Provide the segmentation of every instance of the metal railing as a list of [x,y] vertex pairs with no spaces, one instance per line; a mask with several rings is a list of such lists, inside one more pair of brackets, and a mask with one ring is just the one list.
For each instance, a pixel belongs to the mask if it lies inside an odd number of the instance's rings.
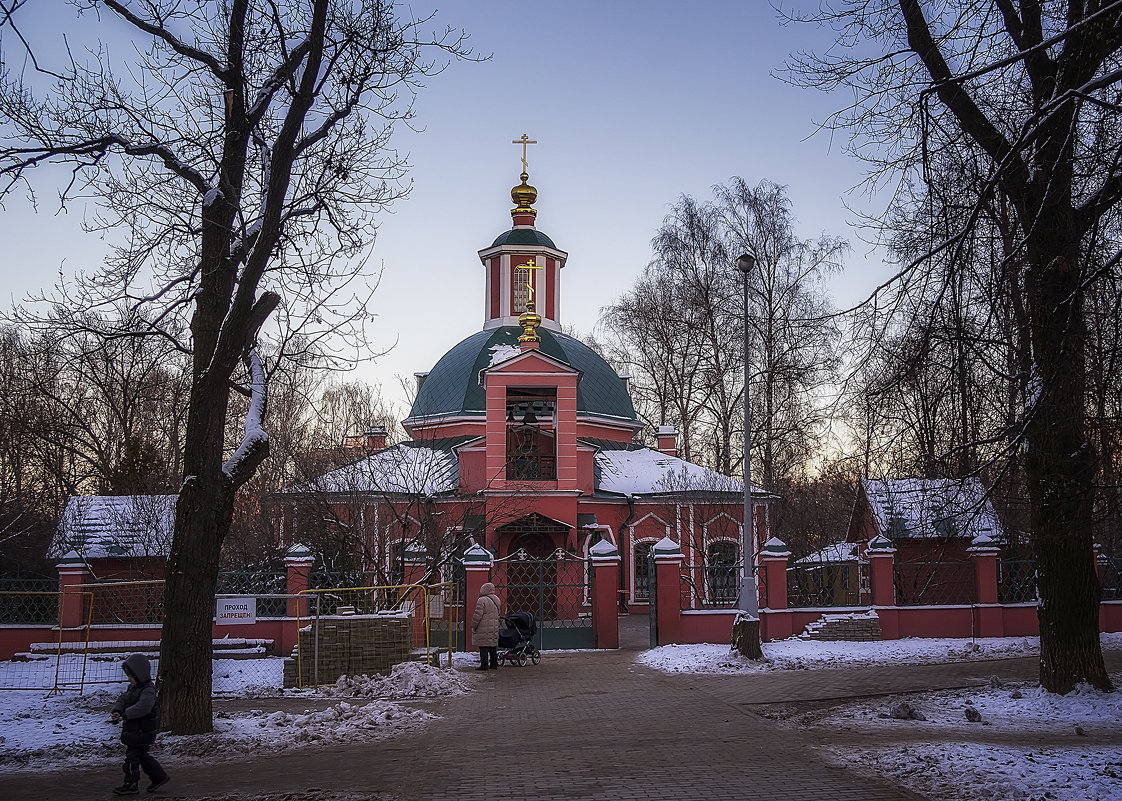
[[0,578],[0,624],[9,625],[54,625],[58,618],[58,593],[59,583],[57,579]]
[[974,566],[972,562],[897,562],[894,566],[894,581],[897,604],[903,606],[928,605],[954,605],[971,604],[975,602],[975,587]]
[[142,581],[99,582],[79,585],[78,589],[87,597],[90,624],[157,626],[162,625],[164,614],[164,580],[146,580]]
[[1105,562],[1105,568],[1101,585],[1101,600],[1122,600],[1122,557],[1101,557]]
[[723,609],[734,608],[738,602],[742,567],[736,564],[690,565],[683,564],[680,571],[681,605],[682,610],[695,609]]
[[1004,604],[1035,603],[1038,597],[1036,581],[1036,564],[1034,559],[1008,559],[998,561],[998,602]]
[[[868,603],[867,592],[863,597],[862,586],[861,565],[855,561],[792,566],[787,569],[788,608],[825,607],[843,607],[858,606]],[[863,585],[868,586],[867,580]]]
[[256,612],[258,617],[283,617],[287,615],[286,602],[283,597],[268,597],[272,596],[284,596],[287,592],[287,572],[283,570],[277,571],[224,571],[217,575],[216,595],[243,595],[263,596],[258,598]]

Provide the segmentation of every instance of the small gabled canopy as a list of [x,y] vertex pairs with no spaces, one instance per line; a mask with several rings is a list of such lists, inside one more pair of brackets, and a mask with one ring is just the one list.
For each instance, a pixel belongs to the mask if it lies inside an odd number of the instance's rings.
[[494,349],[490,363],[479,373],[479,381],[482,386],[486,386],[486,375],[492,371],[499,371],[512,367],[526,368],[518,363],[522,362],[538,360],[567,374],[577,373],[579,381],[580,372],[566,361],[538,350],[525,350],[517,349],[515,353],[509,345]]

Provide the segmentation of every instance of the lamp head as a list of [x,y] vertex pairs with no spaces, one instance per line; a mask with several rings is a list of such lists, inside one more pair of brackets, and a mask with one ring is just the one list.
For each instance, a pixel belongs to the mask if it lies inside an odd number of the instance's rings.
[[737,258],[736,265],[739,270],[746,275],[756,266],[757,261],[755,256],[751,252],[746,252]]

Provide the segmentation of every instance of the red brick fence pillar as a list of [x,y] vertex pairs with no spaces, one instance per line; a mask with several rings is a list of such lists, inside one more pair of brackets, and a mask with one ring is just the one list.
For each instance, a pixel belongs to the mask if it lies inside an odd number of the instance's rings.
[[761,610],[761,617],[764,639],[775,640],[785,639],[794,633],[791,615],[787,612],[788,604],[787,565],[791,555],[785,543],[777,537],[772,537],[764,543],[760,553],[760,561],[764,573],[765,609]]
[[666,536],[652,547],[656,573],[656,605],[658,645],[681,643],[681,567],[684,557],[678,544]]
[[619,648],[618,614],[619,568],[621,560],[618,550],[612,543],[606,540],[602,540],[590,548],[592,578],[591,587],[594,644],[596,648]]
[[868,543],[865,553],[870,565],[870,580],[873,605],[879,617],[882,639],[899,639],[899,617],[896,604],[894,580],[895,550],[890,540],[878,534]]
[[[490,580],[490,574],[493,563],[492,554],[480,545],[476,544],[470,547],[465,553],[463,559],[465,571],[465,591],[464,606],[465,632],[465,650],[471,652],[474,648],[471,627],[471,620],[481,587]],[[505,604],[505,598],[499,601]]]
[[[286,551],[284,563],[286,570],[286,592],[290,595],[300,594],[309,588],[311,571],[314,564],[314,556],[310,550],[301,544],[294,544]],[[289,654],[298,642],[298,626],[307,621],[309,614],[309,599],[305,596],[298,598],[288,598],[286,605],[287,620],[282,627],[282,640],[279,646],[282,653]]]
[[56,566],[59,579],[59,598],[58,621],[61,629],[74,628],[83,625],[83,597],[80,588],[91,577],[85,561],[76,551],[72,550],[65,554]]
[[[415,540],[407,544],[403,557],[403,585],[421,585],[425,577],[427,564],[427,552],[422,544]],[[415,648],[425,647],[427,640],[426,623],[428,611],[427,606],[427,595],[421,589],[410,589],[405,596],[406,602],[412,602],[413,614],[413,644]]]
[[998,562],[1000,550],[994,541],[983,534],[974,539],[968,553],[974,566],[975,598],[973,628],[976,635],[982,637],[995,637],[1004,636],[1003,611],[999,605],[998,586]]

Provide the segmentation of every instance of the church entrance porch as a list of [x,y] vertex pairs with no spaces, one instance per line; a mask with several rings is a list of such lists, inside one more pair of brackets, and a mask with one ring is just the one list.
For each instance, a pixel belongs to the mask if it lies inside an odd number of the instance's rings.
[[498,541],[507,555],[494,561],[491,577],[503,605],[504,614],[527,611],[534,615],[538,628],[534,641],[539,650],[594,648],[592,600],[589,590],[590,560],[569,554],[563,546],[569,531],[568,527],[537,514],[533,514],[497,529]]

